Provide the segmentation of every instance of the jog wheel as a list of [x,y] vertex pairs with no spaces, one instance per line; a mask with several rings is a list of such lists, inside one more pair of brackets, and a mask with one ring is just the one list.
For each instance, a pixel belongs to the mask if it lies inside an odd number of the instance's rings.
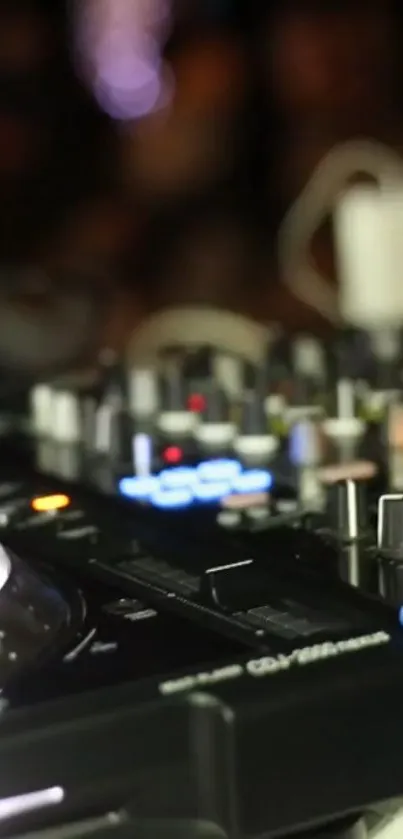
[[32,668],[65,646],[74,630],[71,610],[68,603],[54,585],[31,569],[27,564],[0,545],[0,691],[14,678],[26,669]]

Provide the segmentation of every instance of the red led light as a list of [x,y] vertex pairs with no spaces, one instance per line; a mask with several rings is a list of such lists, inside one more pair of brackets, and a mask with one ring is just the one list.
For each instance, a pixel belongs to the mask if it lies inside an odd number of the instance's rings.
[[163,457],[165,462],[169,464],[176,464],[180,462],[183,458],[183,452],[181,448],[176,446],[171,446],[164,450]]
[[191,395],[188,400],[187,406],[189,411],[195,413],[201,413],[205,410],[206,406],[206,401],[204,396],[196,393]]

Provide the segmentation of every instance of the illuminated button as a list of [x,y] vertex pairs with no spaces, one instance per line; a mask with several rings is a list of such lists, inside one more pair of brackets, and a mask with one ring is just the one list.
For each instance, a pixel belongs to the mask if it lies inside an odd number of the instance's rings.
[[254,492],[252,493],[261,492],[269,489],[272,485],[273,479],[271,473],[263,470],[251,470],[239,475],[233,480],[232,485],[233,491],[241,493]]
[[205,411],[206,407],[206,399],[204,395],[197,393],[191,395],[188,399],[187,404],[188,410],[194,413],[201,413]]
[[124,478],[119,483],[119,490],[121,494],[128,498],[136,499],[140,500],[149,498],[159,487],[159,480],[155,477],[139,477],[135,478]]
[[40,513],[45,513],[52,512],[64,509],[70,505],[71,500],[67,495],[61,494],[55,494],[53,495],[38,497],[32,500],[31,506],[34,511]]
[[168,464],[175,464],[179,463],[183,458],[183,451],[180,447],[176,446],[170,446],[165,449],[163,453],[163,457],[164,461]]
[[160,488],[153,493],[150,499],[152,505],[161,509],[179,509],[187,507],[193,503],[193,496],[191,491],[185,488],[166,490]]
[[159,475],[160,484],[161,488],[173,489],[176,488],[184,488],[192,486],[198,479],[196,470],[190,467],[180,467],[162,471]]
[[194,498],[199,501],[219,501],[231,491],[230,483],[222,481],[223,482],[211,483],[198,483],[193,489]]
[[231,481],[239,475],[242,469],[241,463],[235,460],[220,459],[202,462],[197,469],[198,476],[201,481],[210,482]]

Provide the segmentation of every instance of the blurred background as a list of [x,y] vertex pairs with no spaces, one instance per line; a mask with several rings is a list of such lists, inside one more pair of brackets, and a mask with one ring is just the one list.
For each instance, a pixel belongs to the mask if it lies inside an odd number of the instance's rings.
[[[267,321],[280,320],[289,328],[324,328],[316,314],[293,299],[281,283],[276,240],[282,218],[307,181],[318,162],[334,144],[350,138],[371,137],[399,151],[403,148],[402,4],[379,0],[143,0],[0,0],[0,356],[11,357],[9,341],[13,341],[17,363],[43,366],[46,355],[62,353],[63,339],[73,341],[71,325],[89,323],[78,316],[89,300],[93,313],[102,309],[100,343],[121,346],[129,330],[150,312],[168,304],[201,303],[227,308]],[[331,234],[325,224],[313,243],[315,260],[332,277]],[[30,350],[41,334],[36,358]]]

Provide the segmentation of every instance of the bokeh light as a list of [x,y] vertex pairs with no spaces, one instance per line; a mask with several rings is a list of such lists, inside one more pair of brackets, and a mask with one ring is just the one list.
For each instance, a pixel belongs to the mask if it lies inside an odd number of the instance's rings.
[[162,56],[162,46],[169,30],[171,20],[169,0],[77,0],[75,11],[75,26],[76,62],[78,71],[91,89],[100,107],[113,119],[127,121],[142,117],[167,105],[172,93],[172,78],[165,67]]

